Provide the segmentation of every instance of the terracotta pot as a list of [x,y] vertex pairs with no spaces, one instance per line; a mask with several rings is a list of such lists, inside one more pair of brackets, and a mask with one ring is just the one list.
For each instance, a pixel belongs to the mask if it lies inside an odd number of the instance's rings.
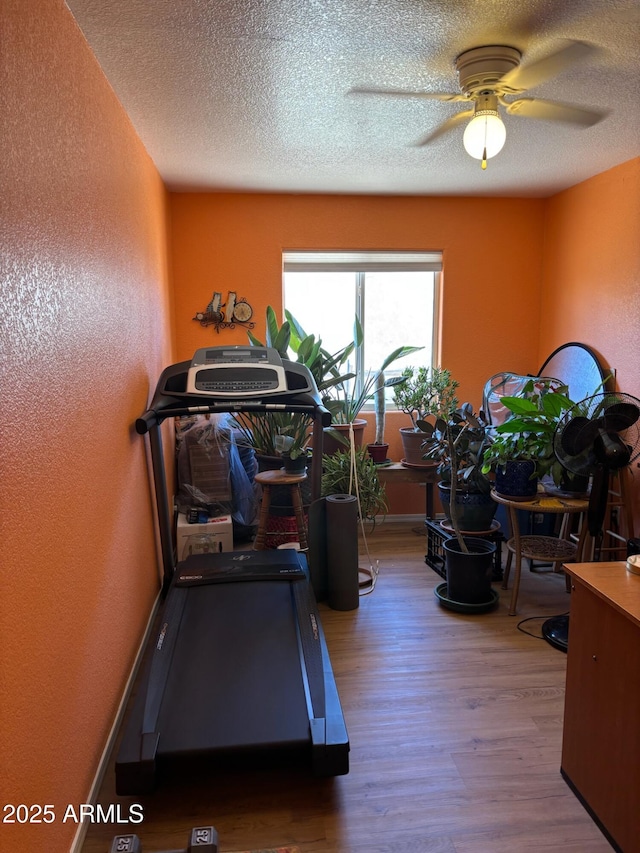
[[433,461],[423,459],[424,453],[422,446],[427,436],[421,431],[416,431],[411,428],[404,428],[400,428],[400,433],[403,446],[403,461],[412,466],[429,467],[433,467],[435,463]]
[[[362,447],[364,431],[368,421],[362,419],[357,419],[351,424],[332,424],[332,426],[324,429],[323,440],[323,454],[332,455],[339,451],[344,452],[349,450],[349,428],[353,425],[354,437],[354,443],[357,449]],[[331,434],[329,430],[336,430],[346,440],[344,445]]]
[[367,445],[368,453],[375,464],[380,464],[386,461],[389,446],[388,443],[371,443]]

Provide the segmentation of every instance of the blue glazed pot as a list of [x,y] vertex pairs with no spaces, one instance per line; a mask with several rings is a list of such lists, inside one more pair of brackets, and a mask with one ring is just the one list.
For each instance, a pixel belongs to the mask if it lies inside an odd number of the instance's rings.
[[533,460],[511,460],[507,462],[504,470],[497,469],[495,475],[495,489],[501,496],[513,499],[528,500],[537,494],[538,477],[534,476],[535,464]]

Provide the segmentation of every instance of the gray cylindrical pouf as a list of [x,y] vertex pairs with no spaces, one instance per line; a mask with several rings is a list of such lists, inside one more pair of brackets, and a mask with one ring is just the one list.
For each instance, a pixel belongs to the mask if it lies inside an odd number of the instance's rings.
[[359,605],[358,548],[357,515],[357,501],[355,496],[338,494],[326,497],[327,552],[328,604],[334,610],[355,610]]

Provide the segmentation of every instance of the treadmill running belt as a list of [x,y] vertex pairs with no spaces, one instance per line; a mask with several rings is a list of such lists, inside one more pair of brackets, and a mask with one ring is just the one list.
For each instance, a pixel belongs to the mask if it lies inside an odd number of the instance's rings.
[[[190,590],[168,678],[158,724],[160,753],[182,753],[305,744],[309,736],[309,723],[298,650],[295,620],[289,583],[258,582],[222,584]],[[194,680],[193,673],[210,674]],[[275,622],[271,616],[275,611],[280,615]]]

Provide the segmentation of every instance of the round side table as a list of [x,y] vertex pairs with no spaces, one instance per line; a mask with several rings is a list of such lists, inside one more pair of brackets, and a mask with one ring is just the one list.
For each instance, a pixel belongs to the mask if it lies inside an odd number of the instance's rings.
[[[540,491],[532,498],[525,500],[517,500],[501,495],[492,489],[491,496],[496,502],[507,507],[510,523],[511,537],[506,543],[509,554],[504,572],[502,588],[507,590],[511,564],[511,555],[515,555],[515,570],[509,615],[515,615],[521,575],[522,558],[561,564],[565,562],[581,561],[587,527],[582,519],[577,542],[570,540],[568,529],[568,517],[572,514],[585,514],[588,508],[588,500],[581,498],[557,497]],[[564,515],[562,529],[563,536],[559,538],[541,535],[521,535],[518,516],[518,510],[533,513]]]

